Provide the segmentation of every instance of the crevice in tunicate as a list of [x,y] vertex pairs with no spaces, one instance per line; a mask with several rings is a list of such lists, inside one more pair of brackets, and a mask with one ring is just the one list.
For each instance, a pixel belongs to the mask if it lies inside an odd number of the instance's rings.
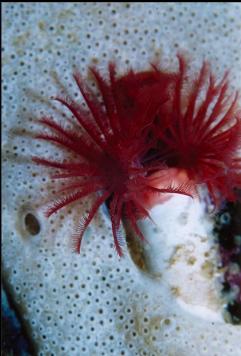
[[27,203],[22,205],[19,207],[18,212],[16,220],[16,229],[17,231],[23,239],[28,240],[32,238],[36,238],[40,233],[42,228],[41,225],[38,213],[34,207]]
[[27,231],[30,235],[34,236],[39,234],[41,227],[40,229],[40,224],[37,218],[34,214],[30,213],[27,213],[24,219],[25,227]]

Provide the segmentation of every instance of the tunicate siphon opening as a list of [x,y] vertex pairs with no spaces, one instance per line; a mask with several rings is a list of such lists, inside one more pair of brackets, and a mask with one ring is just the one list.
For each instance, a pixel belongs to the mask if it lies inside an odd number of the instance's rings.
[[24,219],[24,222],[26,230],[30,235],[34,236],[38,234],[39,234],[40,230],[40,224],[37,218],[31,213],[27,213]]

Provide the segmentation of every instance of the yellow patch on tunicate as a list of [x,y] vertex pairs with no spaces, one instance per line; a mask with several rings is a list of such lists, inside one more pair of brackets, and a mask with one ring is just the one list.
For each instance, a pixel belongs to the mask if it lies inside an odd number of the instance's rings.
[[97,65],[99,63],[99,59],[95,57],[94,56],[91,60],[93,64]]
[[160,326],[162,318],[161,316],[154,316],[156,317],[152,317],[150,320],[150,324],[149,322],[150,327],[156,329],[160,328]]
[[187,263],[189,265],[194,265],[197,259],[193,256],[192,256],[188,258]]
[[181,293],[180,292],[180,288],[176,286],[171,286],[170,291],[171,289],[172,294],[176,297],[179,297]]
[[214,273],[215,271],[215,267],[213,262],[209,260],[207,260],[202,264],[201,269],[203,276],[205,276],[207,278],[213,278]]
[[[135,332],[142,340],[149,350],[156,354],[157,351],[153,343],[154,332],[161,329],[161,327],[170,325],[171,321],[167,317],[164,321],[162,316],[159,314],[147,318],[143,317],[143,313],[138,312],[136,304],[131,305],[132,310],[133,328],[127,332],[125,336],[125,340],[128,344],[133,338],[133,332]],[[118,330],[121,330],[121,324],[118,324]],[[145,308],[143,308],[143,312],[146,312]]]
[[180,256],[180,253],[179,252],[185,247],[182,245],[177,245],[175,248],[174,253],[173,251],[172,255],[169,260],[169,266],[171,266],[175,264],[175,262],[176,264]]
[[26,32],[21,35],[15,37],[12,42],[13,46],[17,47],[20,46],[20,47],[25,45],[27,41],[30,36],[30,33],[28,32]]
[[46,25],[44,21],[39,21],[38,26],[41,31],[44,31],[46,27]]
[[179,262],[183,261],[187,263],[189,265],[194,265],[196,261],[196,259],[193,255],[194,248],[193,246],[187,247],[183,245],[177,245],[169,260],[169,266],[172,266]]
[[68,9],[66,9],[64,10],[59,12],[58,17],[58,18],[62,20],[66,19],[75,15],[74,12]]

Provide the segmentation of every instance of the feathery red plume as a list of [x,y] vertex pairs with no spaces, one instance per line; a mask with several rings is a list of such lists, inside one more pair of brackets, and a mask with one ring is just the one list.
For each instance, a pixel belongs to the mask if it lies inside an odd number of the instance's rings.
[[197,78],[193,79],[187,71],[187,62],[182,56],[178,56],[179,66],[175,85],[169,93],[169,101],[161,107],[157,124],[154,130],[159,140],[158,149],[160,160],[170,167],[185,170],[189,180],[193,181],[195,185],[205,183],[216,205],[224,198],[230,200],[235,199],[233,187],[241,188],[241,160],[239,151],[241,147],[241,117],[237,110],[238,92],[231,96],[229,92],[228,77],[227,72],[218,83],[211,72],[208,64],[204,62]]
[[40,120],[41,124],[48,128],[50,133],[40,133],[36,138],[52,142],[61,148],[75,154],[76,159],[60,162],[34,157],[35,162],[55,170],[52,179],[70,182],[59,191],[57,199],[49,207],[45,215],[49,216],[71,203],[96,193],[89,213],[80,223],[79,227],[73,238],[74,249],[79,252],[83,235],[101,204],[108,202],[114,242],[118,255],[122,255],[122,237],[120,233],[121,218],[126,217],[138,236],[145,239],[137,224],[137,220],[144,217],[149,217],[148,208],[169,198],[169,193],[185,194],[191,196],[195,194],[197,186],[204,183],[217,206],[222,198],[235,199],[234,188],[241,188],[241,160],[239,156],[241,132],[241,117],[237,110],[238,94],[229,95],[227,74],[217,83],[205,61],[196,79],[192,79],[187,70],[187,62],[182,56],[178,56],[179,64],[178,72],[168,73],[153,65],[151,70],[137,73],[131,71],[117,79],[114,64],[109,64],[109,80],[104,79],[95,68],[90,68],[101,95],[101,103],[78,73],[73,74],[75,81],[87,105],[88,111],[70,97],[57,97],[56,100],[67,108],[73,116],[79,129],[66,129],[51,118],[45,117]]
[[[153,186],[149,179],[150,174],[163,168],[162,163],[149,162],[144,164],[143,159],[154,144],[151,128],[162,103],[167,100],[167,89],[171,81],[172,76],[162,74],[155,69],[148,72],[136,74],[131,71],[120,79],[116,78],[114,64],[109,64],[109,82],[102,77],[96,69],[91,69],[97,83],[104,105],[104,109],[90,88],[86,86],[79,73],[74,73],[74,78],[81,93],[90,111],[83,110],[80,104],[70,98],[57,97],[56,100],[69,109],[80,128],[80,132],[64,128],[51,118],[43,118],[39,121],[50,129],[50,134],[43,133],[38,135],[38,139],[49,141],[76,154],[80,159],[66,163],[37,158],[33,158],[34,162],[59,170],[51,178],[56,179],[71,179],[71,183],[63,188],[64,195],[52,203],[46,213],[48,217],[67,205],[94,193],[98,193],[87,216],[81,222],[79,228],[73,239],[75,250],[79,252],[82,238],[85,231],[101,204],[108,200],[110,202],[109,209],[115,246],[118,254],[122,255],[120,228],[121,218],[126,217],[139,237],[144,238],[137,224],[137,218],[149,216],[145,204],[148,196],[153,196],[157,201],[162,193],[170,193],[189,194],[185,187],[173,187],[170,183],[166,183],[160,188]],[[84,128],[85,134],[80,134]]]

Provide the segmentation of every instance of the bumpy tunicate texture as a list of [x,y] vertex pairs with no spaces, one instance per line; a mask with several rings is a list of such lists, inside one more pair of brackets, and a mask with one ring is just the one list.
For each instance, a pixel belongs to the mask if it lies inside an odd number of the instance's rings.
[[[198,295],[200,286],[192,283],[195,273],[218,284],[219,274],[215,266],[215,248],[206,249],[207,241],[211,240],[211,221],[204,213],[192,214],[192,202],[178,200],[180,213],[173,214],[173,204],[167,204],[168,213],[158,221],[158,229],[153,226],[151,241],[157,236],[160,251],[168,251],[166,255],[158,252],[157,243],[153,251],[151,243],[141,250],[132,243],[125,250],[125,255],[120,261],[113,247],[110,222],[104,207],[97,215],[85,235],[80,255],[73,255],[69,246],[69,239],[80,218],[89,207],[89,201],[73,204],[47,220],[43,214],[45,203],[55,196],[55,188],[46,170],[33,164],[30,157],[34,155],[49,158],[61,158],[61,154],[52,145],[34,140],[34,134],[40,129],[35,120],[45,114],[64,122],[60,107],[49,98],[61,92],[63,85],[72,94],[82,99],[71,77],[74,66],[88,78],[87,67],[94,64],[105,73],[108,60],[116,60],[120,74],[131,66],[135,69],[145,69],[150,61],[161,60],[164,66],[177,68],[176,54],[177,50],[184,50],[192,60],[192,67],[197,69],[205,58],[209,60],[218,78],[227,69],[231,69],[230,77],[233,88],[241,88],[241,6],[237,3],[71,3],[3,3],[3,180],[3,275],[35,345],[38,355],[129,355],[202,356],[241,355],[240,347],[241,327],[222,322],[217,318],[207,318],[196,311],[199,307]],[[178,261],[180,267],[185,273],[183,290],[179,279],[175,284],[175,269],[167,269]],[[180,244],[175,247],[176,255],[172,255],[168,261],[164,258],[170,251],[169,236],[180,238]],[[217,305],[212,283],[207,282],[211,300],[207,305]],[[187,289],[188,278],[190,283],[190,296]],[[193,221],[192,216],[198,217],[197,221]],[[146,262],[150,258],[151,266]]]

